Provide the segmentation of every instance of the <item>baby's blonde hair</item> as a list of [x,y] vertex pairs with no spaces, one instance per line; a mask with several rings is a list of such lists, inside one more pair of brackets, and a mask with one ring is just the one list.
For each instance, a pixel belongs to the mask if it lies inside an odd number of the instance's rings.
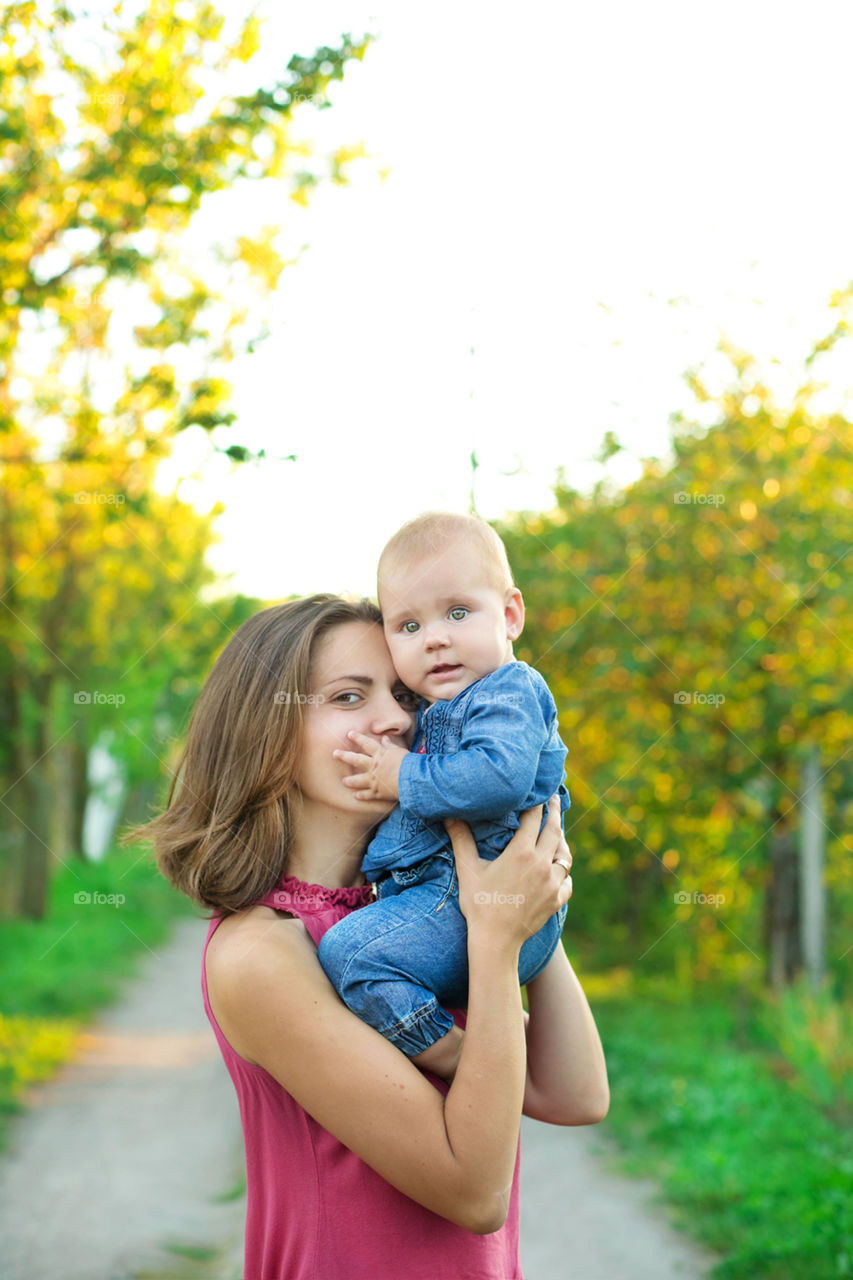
[[390,539],[381,553],[377,573],[381,606],[381,597],[383,573],[403,563],[409,563],[444,550],[454,541],[463,539],[477,551],[488,585],[502,594],[514,584],[505,548],[501,539],[491,526],[478,517],[464,514],[440,512],[427,512],[407,522]]

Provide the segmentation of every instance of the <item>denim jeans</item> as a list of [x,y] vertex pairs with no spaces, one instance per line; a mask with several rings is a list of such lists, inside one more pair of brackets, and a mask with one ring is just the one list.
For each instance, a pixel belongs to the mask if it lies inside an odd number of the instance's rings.
[[[325,933],[317,950],[322,967],[348,1007],[410,1057],[419,1054],[449,1031],[454,1022],[444,1006],[464,1009],[468,998],[467,925],[459,906],[455,861],[447,849],[433,855],[416,865],[394,870],[377,883],[377,901],[351,913]],[[535,979],[550,959],[559,943],[566,913],[565,906],[522,945],[519,958],[519,980],[522,984]]]

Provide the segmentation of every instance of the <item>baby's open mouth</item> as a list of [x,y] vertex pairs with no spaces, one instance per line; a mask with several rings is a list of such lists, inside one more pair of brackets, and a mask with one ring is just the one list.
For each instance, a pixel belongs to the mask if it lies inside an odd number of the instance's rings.
[[458,670],[460,664],[439,664],[430,669],[430,675],[441,674]]

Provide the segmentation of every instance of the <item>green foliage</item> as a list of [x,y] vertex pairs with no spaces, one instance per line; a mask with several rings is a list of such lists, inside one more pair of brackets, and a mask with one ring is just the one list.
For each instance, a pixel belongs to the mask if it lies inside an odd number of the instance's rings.
[[[151,949],[167,937],[174,916],[192,914],[194,907],[159,874],[148,851],[125,850],[111,853],[99,863],[75,861],[59,869],[50,883],[50,917],[44,920],[17,920],[0,923],[0,1010],[5,1014],[44,1018],[84,1018],[113,998],[122,979],[132,974]],[[103,900],[120,896],[125,900],[117,905]],[[74,901],[79,894],[89,894],[90,902]]]
[[[18,920],[0,923],[0,1114],[21,1109],[21,1099],[28,1084],[49,1078],[60,1064],[72,1056],[82,1021],[115,997],[122,979],[132,975],[154,947],[165,939],[175,917],[191,913],[191,905],[160,876],[147,855],[126,851],[112,853],[101,863],[74,862],[61,868],[51,882],[48,920]],[[89,896],[89,902],[79,901],[80,894]],[[4,1138],[0,1125],[0,1147]]]
[[[576,918],[594,967],[624,963],[696,976],[754,976],[764,965],[767,945],[764,911],[772,841],[796,834],[798,791],[806,753],[818,752],[827,791],[827,880],[831,898],[829,953],[834,958],[847,951],[843,921],[853,903],[846,869],[853,842],[848,832],[853,786],[848,753],[853,727],[849,656],[853,648],[853,576],[846,570],[853,541],[853,425],[839,408],[831,409],[807,365],[798,392],[780,404],[749,356],[723,345],[728,374],[714,389],[695,372],[689,376],[697,401],[695,418],[676,421],[671,464],[646,459],[641,478],[621,491],[602,481],[588,497],[561,483],[552,513],[509,517],[499,528],[529,609],[518,656],[539,667],[555,694],[569,752],[568,781],[574,804],[565,824],[576,849],[579,897]],[[616,451],[613,439],[602,449],[602,463]],[[843,316],[851,300],[846,294],[836,301]]]
[[760,1010],[761,1025],[772,1044],[778,1046],[781,1068],[790,1078],[793,1088],[849,1126],[853,1120],[853,1003],[834,996],[828,987],[818,991],[812,990],[806,981],[802,979],[768,998]]
[[248,612],[242,600],[208,604],[212,576],[203,561],[218,510],[200,518],[187,503],[155,493],[155,474],[178,432],[194,429],[236,465],[262,456],[229,439],[235,423],[227,368],[237,351],[252,350],[268,331],[258,302],[276,290],[287,263],[275,249],[280,226],[245,226],[224,246],[199,243],[193,218],[222,192],[269,178],[299,204],[319,181],[342,182],[359,146],[342,147],[322,158],[291,138],[292,115],[306,103],[324,106],[326,89],[368,45],[350,37],[291,58],[280,82],[233,93],[236,70],[244,87],[260,40],[260,22],[250,13],[232,37],[213,3],[119,2],[99,19],[86,12],[25,2],[5,6],[0,17],[0,270],[0,601],[0,790],[5,828],[0,839],[0,914],[43,914],[51,858],[79,852],[88,754],[95,741],[109,742],[133,785],[159,775],[161,750],[187,709],[211,653]]
[[608,1063],[613,1101],[605,1126],[625,1149],[624,1170],[658,1179],[689,1233],[721,1254],[724,1260],[710,1273],[718,1280],[832,1280],[853,1274],[853,1167],[848,1136],[810,1102],[776,1078],[764,1054],[744,1039],[744,1024],[737,1014],[743,994],[735,989],[725,999],[682,1001],[667,1005],[644,999],[595,1005]]

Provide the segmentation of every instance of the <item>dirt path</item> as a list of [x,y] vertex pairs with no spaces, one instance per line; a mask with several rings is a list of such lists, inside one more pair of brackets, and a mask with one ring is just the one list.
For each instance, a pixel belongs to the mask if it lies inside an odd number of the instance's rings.
[[521,1252],[526,1280],[703,1280],[716,1258],[673,1229],[663,1208],[652,1201],[657,1192],[656,1184],[627,1179],[611,1170],[615,1149],[606,1137],[606,1127],[564,1129],[523,1119],[522,1131],[522,1207]]
[[12,1125],[10,1149],[0,1157],[0,1270],[6,1280],[126,1280],[141,1274],[170,1275],[177,1257],[163,1245],[190,1246],[227,1240],[242,1231],[243,1203],[213,1203],[238,1182],[242,1165],[242,1142],[236,1097],[202,1007],[199,983],[200,955],[207,922],[187,919],[177,925],[171,940],[147,957],[139,977],[126,985],[123,999],[91,1028],[82,1057],[65,1067],[53,1081],[31,1093],[31,1110]]
[[[224,1201],[222,1195],[238,1188],[242,1172],[242,1146],[237,1101],[200,1003],[199,965],[206,922],[192,920],[179,923],[171,941],[148,957],[139,978],[127,985],[122,1001],[91,1028],[82,1057],[31,1095],[31,1110],[12,1125],[10,1149],[0,1157],[0,1269],[5,1280],[240,1280],[245,1202],[239,1193]],[[525,1121],[523,1136],[522,1256],[527,1280],[703,1280],[712,1259],[669,1228],[663,1211],[649,1203],[654,1188],[611,1174],[597,1149],[603,1144],[599,1130],[565,1130]]]

